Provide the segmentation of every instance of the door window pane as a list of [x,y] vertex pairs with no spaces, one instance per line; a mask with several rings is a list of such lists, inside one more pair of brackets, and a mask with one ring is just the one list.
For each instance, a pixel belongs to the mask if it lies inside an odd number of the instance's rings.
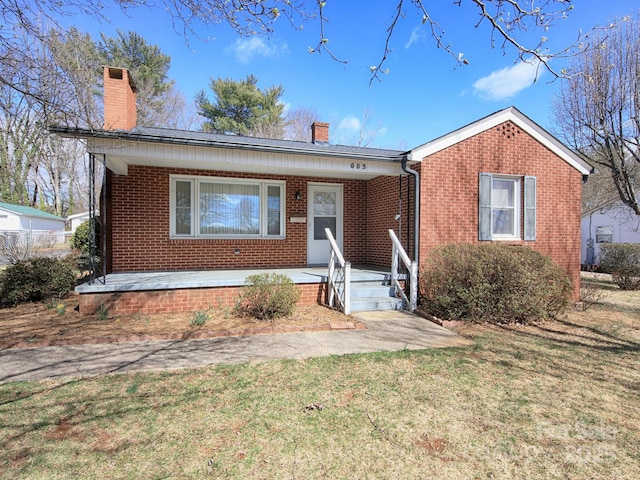
[[336,217],[314,217],[314,240],[326,240],[325,228],[329,228],[334,238],[336,238]]
[[336,204],[336,192],[315,192],[314,197],[314,215],[331,215],[335,216],[337,211]]

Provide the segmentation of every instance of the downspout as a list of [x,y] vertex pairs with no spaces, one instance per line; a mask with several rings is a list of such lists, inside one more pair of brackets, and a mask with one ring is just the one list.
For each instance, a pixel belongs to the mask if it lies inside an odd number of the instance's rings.
[[419,227],[420,223],[420,177],[418,172],[412,169],[407,166],[407,156],[405,155],[402,159],[402,171],[413,176],[414,178],[414,251],[414,261],[419,265],[419,243],[420,231]]

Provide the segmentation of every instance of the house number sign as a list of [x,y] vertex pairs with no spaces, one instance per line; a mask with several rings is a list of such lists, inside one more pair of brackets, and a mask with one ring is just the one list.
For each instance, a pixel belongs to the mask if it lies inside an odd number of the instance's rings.
[[351,163],[351,169],[360,169],[364,170],[367,168],[367,164],[365,163]]

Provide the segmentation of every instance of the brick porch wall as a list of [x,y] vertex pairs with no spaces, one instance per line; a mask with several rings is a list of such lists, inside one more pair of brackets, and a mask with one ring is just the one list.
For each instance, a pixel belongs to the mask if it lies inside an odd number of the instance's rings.
[[550,257],[570,275],[574,288],[574,300],[579,297],[580,253],[581,174],[511,122],[506,122],[428,157],[417,168],[421,174],[421,203],[420,254],[423,263],[436,246],[449,243],[478,243],[478,178],[479,172],[522,176],[529,175],[537,177],[537,240],[528,242],[520,241],[508,243],[528,246]]
[[[373,213],[367,216],[367,231],[368,249],[367,264],[389,268],[391,267],[391,258],[392,246],[388,231],[392,228],[400,239],[411,259],[413,255],[412,246],[407,244],[407,178],[413,185],[413,177],[402,176],[402,208],[400,212],[400,186],[398,177],[379,177],[368,181],[367,202],[369,211]],[[413,211],[412,206],[408,216],[411,223],[411,232],[413,232]],[[397,213],[401,214],[401,222],[394,219]],[[403,229],[398,229],[401,224]]]
[[[209,288],[117,292],[107,293],[87,293],[79,295],[79,312],[83,315],[90,315],[103,308],[111,315],[121,315],[137,313],[144,314],[178,312],[190,312],[212,308],[234,308],[242,287],[213,287]],[[325,303],[326,289],[326,284],[300,284],[296,285],[301,294],[298,304],[307,305]]]
[[[289,223],[290,216],[307,216],[307,182],[342,183],[344,190],[344,256],[353,263],[367,263],[367,182],[360,180],[340,180],[312,177],[279,176],[136,166],[129,166],[129,175],[121,176],[108,172],[107,187],[107,214],[110,227],[107,231],[112,252],[108,259],[108,272],[250,268],[270,268],[307,266],[307,223]],[[240,178],[286,180],[286,239],[169,239],[170,225],[170,174]],[[293,199],[296,191],[301,191],[302,200]],[[241,250],[239,254],[233,253],[237,249]]]

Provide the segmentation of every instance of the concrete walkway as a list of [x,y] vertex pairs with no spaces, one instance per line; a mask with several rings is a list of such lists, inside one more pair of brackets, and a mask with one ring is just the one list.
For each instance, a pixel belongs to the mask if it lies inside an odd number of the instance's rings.
[[309,332],[173,341],[154,341],[12,349],[0,350],[0,383],[70,376],[87,376],[136,371],[154,371],[197,367],[219,364],[233,364],[282,359],[301,359],[313,357],[382,351],[416,350],[420,349],[470,345],[472,342],[420,317],[403,312],[391,311],[359,313],[352,315],[367,324],[367,329],[319,332]]

